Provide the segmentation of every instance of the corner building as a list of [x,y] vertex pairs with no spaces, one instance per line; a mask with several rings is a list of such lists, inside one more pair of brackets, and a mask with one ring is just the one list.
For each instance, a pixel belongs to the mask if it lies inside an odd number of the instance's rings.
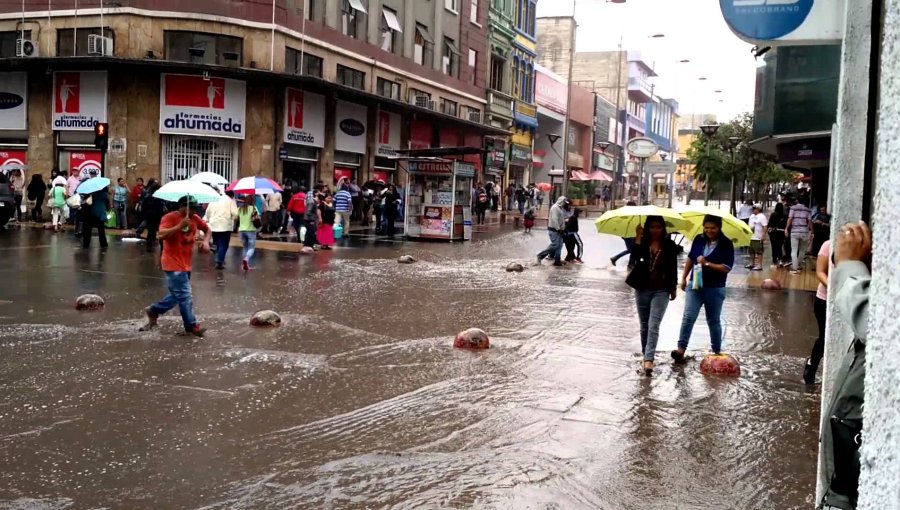
[[[28,164],[29,171],[47,174],[54,166],[73,171],[102,165],[108,178],[160,178],[164,182],[204,171],[217,172],[230,180],[254,174],[311,185],[318,181],[333,183],[342,176],[406,183],[395,157],[401,149],[458,146],[484,147],[484,136],[506,136],[507,131],[486,125],[487,2],[474,0],[277,0],[272,3],[203,0],[195,2],[137,0],[103,9],[83,1],[77,10],[74,0],[47,2],[26,0],[24,18],[19,5],[0,7],[0,96],[13,97],[22,113],[0,122],[0,152]],[[110,146],[105,158],[93,148],[93,125],[98,122],[110,122]],[[481,173],[484,158],[468,156]]]

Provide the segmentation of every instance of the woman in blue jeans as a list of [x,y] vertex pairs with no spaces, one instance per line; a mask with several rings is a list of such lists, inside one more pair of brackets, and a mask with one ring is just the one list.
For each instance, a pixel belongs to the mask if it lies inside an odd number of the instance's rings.
[[635,290],[635,299],[640,323],[641,343],[643,358],[642,368],[647,376],[652,375],[660,325],[669,302],[675,299],[678,275],[677,264],[678,251],[676,245],[668,236],[664,219],[658,216],[649,216],[646,220],[644,227],[637,226],[629,264],[633,268],[625,282]]
[[239,231],[243,249],[242,256],[242,268],[245,272],[251,270],[250,262],[255,251],[256,242],[258,229],[261,222],[259,218],[259,211],[255,205],[255,195],[248,195],[244,199],[243,205],[238,209]]
[[725,287],[727,276],[733,267],[734,259],[734,246],[730,239],[722,234],[722,217],[708,215],[704,218],[703,234],[697,236],[693,242],[683,274],[681,284],[682,290],[686,290],[686,299],[678,346],[671,354],[676,363],[684,363],[684,354],[688,346],[692,331],[701,307],[705,308],[706,318],[710,333],[712,351],[716,354],[721,353],[722,337],[721,314],[726,294]]

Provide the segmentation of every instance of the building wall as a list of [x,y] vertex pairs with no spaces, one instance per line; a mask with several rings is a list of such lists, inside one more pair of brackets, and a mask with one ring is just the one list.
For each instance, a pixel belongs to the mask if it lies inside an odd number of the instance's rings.
[[556,74],[562,76],[568,76],[569,67],[571,60],[573,33],[576,29],[574,17],[548,17],[537,19],[538,48],[536,62]]

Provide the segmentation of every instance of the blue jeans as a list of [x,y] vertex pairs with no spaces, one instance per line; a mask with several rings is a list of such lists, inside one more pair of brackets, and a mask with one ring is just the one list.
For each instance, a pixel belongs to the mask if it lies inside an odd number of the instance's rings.
[[224,263],[229,246],[232,233],[231,231],[226,231],[222,232],[212,232],[212,238],[216,251],[216,263],[222,265]]
[[630,255],[632,248],[634,244],[634,238],[623,238],[626,248],[625,250],[619,253],[613,257],[616,261],[621,258],[627,255]]
[[120,201],[114,201],[114,207],[117,218],[117,225],[119,229],[127,229],[128,226],[127,221],[127,203]]
[[165,314],[176,306],[178,306],[183,320],[185,331],[189,331],[198,323],[193,313],[192,302],[192,291],[190,283],[191,277],[191,272],[165,272],[166,276],[169,293],[160,301],[149,308],[148,312],[153,315],[158,316]]
[[257,231],[241,231],[240,236],[243,248],[242,259],[249,263],[255,251],[257,235]]
[[683,350],[687,348],[693,328],[700,311],[701,306],[705,308],[707,322],[710,334],[712,351],[717,354],[721,352],[723,333],[721,322],[721,314],[726,295],[725,288],[704,288],[697,290],[687,289],[683,318],[678,344],[678,348]]
[[554,259],[554,263],[561,263],[561,253],[563,245],[563,235],[556,231],[549,231],[550,245],[543,251],[537,255],[539,260],[551,257]]
[[643,359],[647,361],[654,361],[659,335],[660,326],[669,302],[669,293],[665,291],[654,291],[650,290],[642,291],[635,290],[635,298],[640,324],[640,330]]

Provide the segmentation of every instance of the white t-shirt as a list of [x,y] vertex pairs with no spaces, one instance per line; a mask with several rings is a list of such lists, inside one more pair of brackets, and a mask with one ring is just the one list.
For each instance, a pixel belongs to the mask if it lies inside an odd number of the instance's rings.
[[753,232],[752,240],[762,240],[766,228],[768,223],[766,216],[761,213],[756,214],[752,214],[749,219],[749,225]]

